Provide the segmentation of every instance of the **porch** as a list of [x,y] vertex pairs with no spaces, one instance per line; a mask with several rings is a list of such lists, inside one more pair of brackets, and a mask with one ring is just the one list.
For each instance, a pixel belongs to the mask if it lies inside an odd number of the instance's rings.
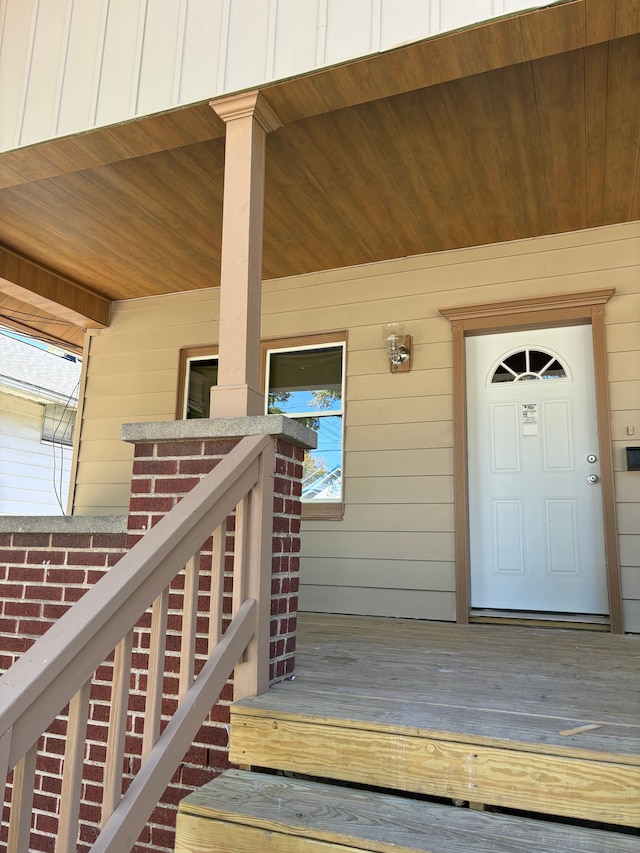
[[529,850],[632,851],[640,848],[640,737],[639,638],[591,631],[504,625],[457,625],[421,621],[303,614],[299,619],[295,679],[273,686],[267,693],[232,706],[230,758],[242,766],[280,771],[279,776],[233,771],[182,801],[176,848],[182,853],[207,850],[213,837],[223,850],[306,850],[309,838],[320,844],[318,849],[409,850]]

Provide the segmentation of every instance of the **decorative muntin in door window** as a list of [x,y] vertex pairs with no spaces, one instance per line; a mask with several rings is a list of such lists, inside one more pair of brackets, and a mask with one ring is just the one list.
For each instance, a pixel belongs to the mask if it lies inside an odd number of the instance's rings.
[[495,384],[511,382],[566,379],[570,376],[568,369],[563,365],[557,355],[548,351],[530,348],[526,348],[510,354],[499,362],[492,374],[490,384]]

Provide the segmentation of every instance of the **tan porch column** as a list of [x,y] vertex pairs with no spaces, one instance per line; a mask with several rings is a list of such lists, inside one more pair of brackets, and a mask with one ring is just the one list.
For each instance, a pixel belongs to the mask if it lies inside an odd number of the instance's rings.
[[260,93],[256,91],[213,101],[210,105],[226,124],[226,139],[222,239],[218,386],[211,391],[211,417],[222,417],[264,414],[264,397],[259,388],[259,367],[264,187],[266,133],[282,126]]

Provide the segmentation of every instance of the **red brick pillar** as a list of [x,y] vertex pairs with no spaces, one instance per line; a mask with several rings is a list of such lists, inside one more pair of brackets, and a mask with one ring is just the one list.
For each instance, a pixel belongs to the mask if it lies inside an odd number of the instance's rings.
[[[304,451],[315,439],[314,433],[279,415],[272,416],[125,425],[122,438],[135,444],[135,448],[128,527],[128,548],[132,546],[157,522],[237,445],[243,435],[268,433],[273,436],[276,454],[274,481],[270,678],[271,683],[287,677],[293,672],[298,599],[302,465]],[[234,522],[231,516],[227,522],[225,581],[225,612],[230,613],[232,586],[233,544]],[[201,587],[204,603],[210,584],[211,542],[203,549]],[[177,642],[175,666],[179,663],[179,646]],[[172,629],[179,635],[179,625],[175,624]]]

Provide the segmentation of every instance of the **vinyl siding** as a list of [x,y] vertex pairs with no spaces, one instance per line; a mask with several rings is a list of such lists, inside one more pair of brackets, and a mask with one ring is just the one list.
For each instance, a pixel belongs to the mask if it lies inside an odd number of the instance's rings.
[[545,4],[534,0],[303,0],[68,0],[0,0],[0,150],[6,150],[200,101],[380,51],[445,30],[466,26],[493,17]]
[[[617,291],[605,308],[615,476],[627,630],[640,631],[640,474],[626,471],[625,446],[640,445],[640,222],[549,237],[410,258],[268,282],[264,284],[262,337],[270,338],[348,329],[345,437],[345,512],[343,521],[308,521],[303,525],[301,605],[302,609],[444,619],[454,619],[452,366],[450,322],[438,313],[444,307],[612,287]],[[85,405],[79,451],[75,509],[76,513],[126,512],[132,449],[118,441],[121,422],[174,418],[179,348],[217,341],[217,290],[123,302],[114,306],[112,326],[91,337]],[[413,367],[410,373],[391,375],[381,341],[382,323],[402,320],[413,337]]]
[[40,442],[44,410],[43,405],[0,392],[0,515],[61,515],[66,510],[69,485],[69,474],[72,454],[71,449]]

